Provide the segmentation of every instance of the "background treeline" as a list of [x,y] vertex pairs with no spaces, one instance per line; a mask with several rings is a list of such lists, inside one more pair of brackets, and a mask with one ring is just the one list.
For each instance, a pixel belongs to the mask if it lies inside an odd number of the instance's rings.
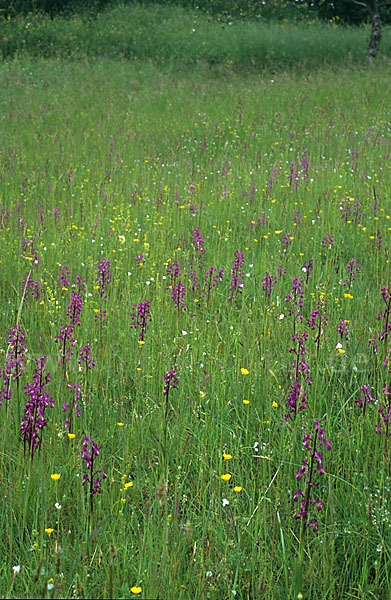
[[[6,60],[16,57],[75,59],[105,58],[130,60],[144,63],[148,61],[166,68],[194,67],[215,68],[232,71],[284,68],[303,69],[326,66],[364,65],[370,32],[370,25],[354,26],[341,26],[338,21],[326,22],[315,19],[296,21],[288,18],[277,20],[216,17],[202,11],[167,3],[117,5],[102,11],[51,15],[40,12],[19,15],[1,20],[0,47],[0,57]],[[386,26],[383,33],[379,59],[388,61],[391,54],[391,26]]]
[[[296,20],[300,21],[312,19],[329,20],[335,20],[343,24],[360,24],[368,21],[368,12],[365,6],[360,6],[352,0],[335,0],[331,2],[324,0],[166,0],[160,4],[176,4],[185,8],[198,9],[206,12],[215,17],[228,18],[246,18],[284,20]],[[21,14],[26,14],[39,12],[52,15],[92,12],[99,12],[117,5],[146,4],[154,3],[153,0],[88,0],[0,0],[0,16],[8,18]],[[383,23],[391,23],[391,6],[385,6],[381,8]]]

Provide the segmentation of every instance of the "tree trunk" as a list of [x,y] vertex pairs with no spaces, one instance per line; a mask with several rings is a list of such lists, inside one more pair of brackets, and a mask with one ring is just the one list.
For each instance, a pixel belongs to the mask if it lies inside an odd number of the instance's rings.
[[373,66],[376,59],[378,53],[382,30],[382,25],[381,18],[378,5],[377,0],[366,0],[367,9],[371,19],[371,34],[366,58],[368,66]]

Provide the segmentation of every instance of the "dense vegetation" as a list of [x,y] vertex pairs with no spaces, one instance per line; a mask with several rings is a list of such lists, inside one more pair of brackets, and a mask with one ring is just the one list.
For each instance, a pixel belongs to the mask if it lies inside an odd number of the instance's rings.
[[[216,17],[245,18],[259,18],[281,20],[289,19],[298,20],[320,19],[325,20],[337,20],[345,24],[359,24],[368,20],[368,11],[365,6],[352,0],[335,0],[331,2],[323,0],[167,0],[159,4],[166,4],[176,5],[184,8],[200,10]],[[23,13],[43,12],[52,15],[88,12],[92,13],[112,8],[119,5],[128,6],[139,4],[148,5],[160,3],[156,0],[0,0],[0,12],[5,16],[13,16]],[[385,4],[381,9],[382,15],[386,22],[391,22],[391,8]]]
[[390,201],[389,38],[387,33],[376,68],[364,69],[366,27],[243,20],[220,22],[205,14],[174,6],[138,5],[114,8],[100,15],[21,15],[3,22],[0,110],[0,402],[1,536],[0,595],[11,598],[43,598],[316,599],[366,598],[388,600],[391,594],[390,473],[391,361]]
[[[303,22],[252,20],[217,20],[200,11],[191,11],[175,6],[154,4],[146,6],[138,4],[133,6],[122,6],[103,13],[51,17],[44,14],[22,15],[2,22],[2,34],[0,38],[0,54],[7,60],[15,56],[48,57],[82,59],[98,57],[121,58],[132,60],[149,60],[166,68],[171,65],[175,68],[198,64],[232,70],[255,70],[275,68],[311,69],[327,65],[332,66],[354,64],[364,64],[370,31],[370,26],[344,27],[335,22],[326,24],[319,21]],[[389,28],[385,28],[380,48],[380,60],[391,56],[391,37]]]

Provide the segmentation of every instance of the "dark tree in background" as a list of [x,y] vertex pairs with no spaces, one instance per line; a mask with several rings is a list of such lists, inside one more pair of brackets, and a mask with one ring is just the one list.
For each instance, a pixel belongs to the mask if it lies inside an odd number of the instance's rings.
[[[337,19],[344,24],[351,24],[358,25],[369,20],[371,27],[371,33],[366,57],[368,65],[373,65],[378,54],[382,31],[382,25],[383,21],[389,23],[391,19],[391,1],[367,0],[310,0],[310,4],[314,7],[316,14],[320,17],[328,20]],[[292,0],[296,2],[301,0]]]
[[358,25],[369,20],[371,27],[371,33],[366,58],[368,65],[373,65],[376,59],[378,54],[382,31],[382,21],[390,22],[391,12],[390,14],[391,1],[366,0],[287,0],[286,1],[302,7],[306,5],[308,9],[313,11],[315,15],[321,18],[329,20],[337,20],[343,24],[353,24]]
[[353,0],[354,4],[365,7],[370,18],[371,24],[371,34],[367,54],[367,63],[371,66],[373,65],[378,54],[382,30],[382,21],[380,12],[380,8],[384,6],[390,6],[391,2],[379,3],[376,0],[365,0],[365,2],[361,2],[360,0]]

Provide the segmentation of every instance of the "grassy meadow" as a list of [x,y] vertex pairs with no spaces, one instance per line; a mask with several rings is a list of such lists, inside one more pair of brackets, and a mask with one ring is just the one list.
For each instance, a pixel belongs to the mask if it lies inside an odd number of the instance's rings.
[[390,457],[391,383],[390,379],[391,279],[390,274],[391,194],[389,67],[384,59],[371,71],[355,65],[293,70],[277,62],[273,69],[236,68],[223,57],[219,64],[175,62],[167,64],[111,56],[38,58],[27,54],[10,57],[0,66],[0,248],[0,394],[2,419],[0,442],[1,541],[0,596],[22,598],[339,599],[387,599],[391,596]]
[[[99,13],[86,13],[79,15],[50,17],[43,14],[20,15],[12,19],[0,18],[0,56],[5,60],[24,56],[69,59],[105,58],[152,62],[166,69],[200,66],[240,71],[281,68],[312,69],[322,66],[345,66],[364,63],[370,32],[370,25],[343,27],[336,18],[330,22],[322,22],[281,10],[282,14],[286,13],[286,18],[269,20],[260,15],[245,19],[227,15],[213,16],[200,10],[190,10],[167,3],[157,4],[141,3],[124,6],[119,5]],[[380,47],[380,60],[389,64],[391,56],[391,28],[387,24],[383,29]]]

